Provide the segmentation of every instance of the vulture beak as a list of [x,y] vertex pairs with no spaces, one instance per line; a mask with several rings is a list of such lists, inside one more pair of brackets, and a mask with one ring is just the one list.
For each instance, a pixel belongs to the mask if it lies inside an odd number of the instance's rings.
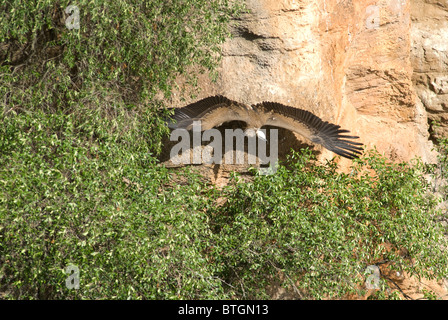
[[264,140],[262,141],[267,141],[267,139],[265,133],[259,129],[258,130],[257,128],[256,133],[259,139]]
[[250,128],[245,131],[245,135],[250,137],[254,137],[256,136],[260,139],[264,141],[267,141],[265,133],[258,128]]

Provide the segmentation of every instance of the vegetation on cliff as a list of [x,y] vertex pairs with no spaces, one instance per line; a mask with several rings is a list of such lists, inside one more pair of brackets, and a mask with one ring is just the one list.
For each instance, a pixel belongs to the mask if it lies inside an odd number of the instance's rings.
[[[147,1],[80,1],[76,3],[80,14],[79,29],[66,27],[64,11],[70,1],[40,1],[4,2],[0,15],[0,290],[7,299],[241,299],[270,297],[268,288],[274,283],[288,288],[297,296],[303,298],[343,297],[350,293],[363,294],[371,265],[428,278],[447,276],[447,251],[440,211],[424,177],[427,167],[420,162],[392,164],[372,150],[355,162],[350,174],[339,173],[334,162],[318,166],[309,151],[292,152],[289,162],[279,167],[274,175],[260,176],[255,173],[251,182],[242,182],[236,173],[229,186],[219,191],[190,169],[174,172],[158,164],[155,155],[160,151],[162,138],[167,133],[163,101],[156,98],[160,92],[169,97],[176,75],[185,75],[187,68],[194,65],[213,72],[219,57],[219,44],[227,37],[230,18],[240,10],[223,0]],[[380,276],[374,298],[396,298],[395,287],[386,276]],[[79,271],[79,288],[73,288],[72,276],[66,272],[72,265]],[[442,163],[446,163],[447,142],[442,140]],[[194,74],[189,77],[194,85]]]

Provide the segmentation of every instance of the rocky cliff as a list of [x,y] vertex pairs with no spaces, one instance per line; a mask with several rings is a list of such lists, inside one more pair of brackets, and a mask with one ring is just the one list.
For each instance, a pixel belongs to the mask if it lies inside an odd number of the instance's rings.
[[[393,161],[407,161],[417,156],[428,162],[437,161],[429,134],[429,121],[438,120],[442,125],[435,134],[448,136],[448,77],[445,70],[448,64],[448,3],[434,0],[373,0],[246,0],[248,12],[238,20],[233,30],[233,37],[224,44],[222,62],[217,83],[212,83],[205,77],[200,78],[201,93],[195,100],[217,94],[222,94],[234,100],[251,104],[263,101],[274,101],[309,110],[325,120],[336,123],[360,136],[363,143],[369,148],[376,147],[378,151]],[[429,288],[445,299],[447,298],[447,284],[405,277],[397,280],[405,294],[414,298],[423,298],[422,288]],[[299,144],[308,142],[288,132],[281,132],[280,154]],[[225,183],[223,168],[211,168],[215,175],[215,184]],[[320,152],[320,160],[333,157],[332,153],[316,146],[312,146]],[[180,102],[179,95],[173,99],[173,105],[179,107],[193,101]],[[276,288],[273,297],[279,296],[281,289]],[[341,159],[341,163],[348,165],[350,160]]]
[[[425,161],[433,161],[432,145],[429,141],[427,115],[424,106],[417,97],[412,80],[417,78],[413,73],[410,54],[411,48],[411,5],[409,0],[383,0],[379,1],[363,0],[246,0],[248,11],[237,22],[233,32],[234,37],[225,43],[222,62],[217,83],[210,83],[205,77],[201,82],[202,90],[198,99],[215,94],[222,94],[234,100],[250,103],[271,100],[312,111],[325,120],[339,124],[357,134],[369,148],[376,146],[378,150],[392,160],[408,160],[418,155]],[[436,77],[433,82],[437,92],[427,93],[431,97],[443,95],[444,78]],[[286,135],[281,145],[287,150],[298,142]],[[315,147],[322,152],[320,159],[333,157],[332,152]],[[174,100],[174,106],[181,106],[186,103]],[[444,109],[443,104],[432,108]],[[422,90],[433,90],[427,86]],[[421,49],[412,48],[414,53]]]
[[411,60],[414,70],[413,79],[418,97],[417,104],[423,104],[427,112],[429,121],[436,120],[442,125],[434,130],[434,137],[448,136],[448,24],[448,2],[444,1],[426,0],[413,0],[411,3],[411,12],[412,20],[411,37],[412,41],[411,52]]

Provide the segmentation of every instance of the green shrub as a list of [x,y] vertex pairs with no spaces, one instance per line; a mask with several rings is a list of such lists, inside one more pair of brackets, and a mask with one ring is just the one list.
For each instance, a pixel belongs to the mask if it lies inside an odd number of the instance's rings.
[[[63,13],[71,1],[29,1],[0,3],[0,164],[0,285],[13,298],[193,298],[206,291],[216,296],[217,280],[209,276],[203,261],[187,257],[200,256],[202,242],[192,247],[188,240],[206,236],[201,214],[191,214],[202,200],[192,195],[193,200],[185,202],[184,198],[197,190],[198,178],[189,177],[193,185],[166,189],[171,177],[165,169],[157,167],[152,155],[160,151],[162,138],[168,131],[164,122],[165,106],[156,96],[169,97],[177,76],[182,75],[194,83],[196,74],[188,72],[192,69],[213,72],[219,60],[219,44],[227,37],[229,20],[239,9],[225,0],[145,1],[79,1],[75,3],[80,12],[80,29],[69,29],[64,25],[68,15]],[[66,289],[64,269],[71,263],[80,268],[82,285],[79,291]]]
[[[164,105],[154,97],[159,93],[169,96],[176,76],[185,73],[190,66],[201,66],[207,70],[215,66],[219,55],[218,45],[225,37],[230,16],[239,10],[225,1],[81,1],[76,4],[80,9],[80,29],[66,29],[63,12],[69,1],[34,1],[6,2],[0,5],[0,178],[0,291],[12,299],[227,299],[267,298],[267,285],[277,282],[304,298],[342,297],[363,287],[368,265],[384,265],[388,268],[427,278],[447,276],[446,243],[434,199],[429,196],[421,162],[391,164],[373,151],[354,163],[351,174],[338,173],[336,164],[316,165],[309,151],[292,154],[290,163],[280,166],[274,176],[253,176],[253,181],[242,183],[236,174],[228,187],[218,190],[188,168],[174,173],[159,165],[153,156],[161,149],[161,138],[167,131],[164,121]],[[67,268],[70,264],[79,268],[79,290],[67,287]],[[396,294],[386,294],[389,283],[383,277],[377,298],[397,298]]]
[[[310,152],[294,153],[288,167],[280,166],[275,175],[254,177],[253,182],[239,182],[236,174],[232,184],[221,191],[202,181],[199,175],[182,171],[175,174],[157,163],[144,147],[138,147],[105,132],[99,141],[92,140],[89,131],[79,130],[79,126],[89,126],[70,115],[38,111],[0,117],[5,126],[0,127],[0,243],[1,285],[11,298],[118,299],[190,299],[267,298],[267,286],[274,281],[295,289],[304,298],[341,297],[350,293],[359,293],[358,284],[364,287],[366,266],[388,262],[388,268],[427,278],[447,276],[446,243],[433,199],[427,194],[428,186],[422,176],[423,165],[418,161],[412,164],[391,164],[374,152],[355,162],[351,174],[338,173],[334,161],[323,165],[314,165]],[[80,269],[80,290],[68,289],[65,282],[68,276],[64,271],[71,264]],[[382,293],[390,285],[382,278]]]
[[220,56],[220,45],[228,34],[228,26],[231,16],[240,10],[226,0],[190,0],[174,1],[156,0],[142,1],[138,0],[114,1],[97,0],[93,1],[81,0],[75,3],[79,11],[79,29],[68,29],[65,24],[76,12],[65,13],[66,8],[73,3],[67,0],[53,1],[7,1],[0,5],[0,98],[0,108],[9,113],[11,109],[19,112],[35,110],[74,112],[81,116],[97,116],[116,119],[118,115],[126,115],[122,123],[113,123],[113,128],[119,135],[127,133],[131,127],[139,124],[136,118],[141,116],[146,117],[140,138],[146,140],[155,152],[160,151],[160,138],[168,132],[161,120],[164,116],[162,102],[155,98],[159,92],[168,97],[173,89],[175,77],[182,75],[194,83],[196,73],[189,72],[193,66],[200,71],[214,71]]
[[[99,143],[93,143],[75,131],[73,116],[61,114],[48,115],[41,111],[31,115],[10,116],[0,130],[0,186],[0,257],[2,285],[11,297],[23,299],[36,298],[72,298],[93,299],[114,298],[121,299],[134,298],[161,299],[210,297],[223,296],[218,280],[212,276],[214,271],[203,255],[209,235],[206,216],[200,209],[206,201],[205,195],[197,194],[203,187],[196,176],[186,175],[187,185],[170,187],[171,174],[164,168],[155,165],[155,160],[144,150],[106,139]],[[68,290],[65,285],[66,275],[64,271],[69,264],[80,268],[80,290]]]
[[[297,292],[304,298],[342,297],[352,293],[360,293],[358,285],[364,288],[365,271],[368,266],[387,263],[389,269],[429,278],[447,276],[447,266],[446,239],[438,219],[440,213],[434,209],[436,201],[426,193],[429,188],[422,176],[424,166],[418,161],[412,164],[391,164],[372,150],[363,158],[354,163],[351,174],[337,173],[335,164],[331,162],[324,166],[310,165],[311,153],[293,154],[290,171],[281,165],[273,176],[258,176],[250,183],[236,182],[226,190],[227,203],[212,214],[218,262],[225,266],[222,276],[226,283],[232,283],[236,296],[247,298],[265,298],[264,289],[274,279]],[[382,278],[383,290],[390,285]]]

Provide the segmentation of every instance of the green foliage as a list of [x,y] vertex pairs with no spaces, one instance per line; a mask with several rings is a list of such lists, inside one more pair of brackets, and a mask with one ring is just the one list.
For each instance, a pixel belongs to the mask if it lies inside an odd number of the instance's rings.
[[[12,299],[227,299],[267,298],[269,284],[279,283],[303,298],[343,297],[363,290],[369,265],[382,264],[388,268],[427,278],[448,276],[446,243],[434,199],[428,195],[428,185],[423,178],[424,167],[421,162],[391,164],[373,151],[353,163],[351,174],[338,173],[335,162],[315,166],[310,152],[293,153],[290,162],[269,176],[255,176],[251,182],[243,183],[236,174],[231,184],[222,190],[203,182],[200,176],[188,170],[173,172],[159,165],[153,156],[161,147],[161,138],[166,131],[164,105],[154,97],[160,92],[169,97],[176,76],[187,72],[191,66],[213,69],[219,56],[218,44],[223,41],[231,15],[239,10],[224,0],[144,1],[80,1],[80,29],[67,29],[64,24],[67,1],[11,1],[0,4],[0,184],[0,291]],[[80,268],[80,286],[78,290],[66,288],[66,269],[70,264]],[[397,294],[386,294],[389,283],[381,278],[381,289],[373,298],[397,299]]]
[[[333,161],[323,166],[311,165],[311,153],[293,154],[289,168],[281,165],[272,176],[255,176],[253,182],[243,183],[235,176],[234,182],[222,191],[201,181],[197,174],[185,172],[173,173],[158,165],[147,149],[130,144],[105,132],[96,140],[90,135],[87,122],[81,123],[74,116],[61,113],[48,114],[40,112],[1,116],[5,126],[0,128],[0,220],[0,283],[10,298],[33,299],[43,298],[62,299],[221,299],[268,298],[266,289],[270,283],[277,282],[300,293],[303,298],[321,298],[361,292],[366,277],[365,270],[367,266],[386,261],[390,268],[429,278],[447,276],[447,253],[441,249],[444,242],[433,200],[426,194],[427,186],[420,173],[422,163],[390,165],[374,151],[355,163],[351,174],[338,173]],[[69,264],[80,268],[80,289],[69,289],[64,285],[67,275],[64,271]],[[381,280],[382,292],[388,288],[387,281]]]
[[438,300],[438,297],[436,293],[430,290],[424,288],[423,291],[422,289],[424,295],[424,299],[429,300]]
[[[80,12],[80,29],[69,29],[64,25],[68,15],[64,12],[71,1],[28,1],[1,2],[0,7],[0,183],[0,281],[2,288],[17,298],[194,298],[206,291],[212,296],[217,296],[217,280],[209,275],[214,270],[206,270],[204,260],[196,259],[204,249],[200,238],[207,235],[201,214],[191,214],[202,200],[194,194],[200,187],[197,177],[187,177],[192,185],[165,189],[171,177],[163,168],[156,167],[152,154],[160,151],[162,136],[168,132],[165,123],[165,106],[156,96],[169,97],[176,77],[182,75],[193,83],[196,75],[189,70],[213,72],[219,60],[219,45],[228,34],[229,20],[239,9],[225,0],[143,1],[79,1],[75,3]],[[63,271],[70,263],[80,267],[83,286],[80,291],[69,291],[64,284],[65,275]],[[183,202],[188,193],[195,200]],[[199,244],[191,247],[190,238]]]
[[[94,113],[114,119],[119,114],[129,115],[125,122],[136,126],[136,114],[151,112],[150,120],[143,123],[149,136],[145,136],[155,151],[160,151],[160,138],[167,133],[166,127],[160,124],[165,114],[158,111],[163,107],[154,97],[159,93],[169,96],[173,88],[175,76],[182,75],[193,81],[196,73],[188,72],[193,66],[200,71],[214,70],[220,56],[219,46],[228,34],[227,28],[232,14],[236,14],[237,9],[226,0],[184,0],[172,1],[158,0],[142,1],[138,0],[114,1],[97,0],[93,1],[81,0],[76,2],[79,12],[80,29],[68,29],[64,23],[76,13],[64,12],[72,2],[67,0],[53,1],[29,1],[7,1],[0,5],[0,95],[0,108],[8,112],[12,108],[17,111],[30,110],[62,110],[79,114]],[[115,126],[121,135],[128,130],[128,126]]]
[[[9,288],[11,296],[22,299],[41,298],[103,299],[107,298],[134,299],[211,298],[224,295],[217,279],[213,277],[215,267],[208,265],[203,253],[206,249],[210,232],[207,226],[207,218],[200,209],[207,198],[199,193],[203,186],[197,177],[186,174],[187,185],[169,187],[171,176],[166,169],[155,165],[154,160],[145,150],[133,148],[125,143],[105,139],[100,143],[91,142],[89,135],[77,133],[74,117],[61,114],[48,115],[38,111],[33,116],[23,115],[8,118],[0,133],[0,185],[0,259],[2,284]],[[71,264],[78,266],[81,274],[81,290],[68,290],[65,286],[65,268]]]
[[446,240],[435,210],[435,200],[427,195],[428,186],[421,173],[424,167],[418,160],[413,164],[391,164],[372,150],[362,159],[354,163],[351,174],[337,173],[335,164],[331,162],[324,166],[309,165],[311,158],[310,153],[292,154],[291,171],[280,165],[275,175],[257,176],[252,183],[236,183],[226,190],[227,203],[214,214],[214,221],[219,263],[226,266],[223,276],[226,282],[233,283],[236,296],[264,298],[262,291],[273,278],[298,291],[306,298],[320,298],[358,293],[357,284],[365,280],[363,273],[367,266],[387,262],[392,270],[405,271],[409,274],[432,278],[447,274]]

